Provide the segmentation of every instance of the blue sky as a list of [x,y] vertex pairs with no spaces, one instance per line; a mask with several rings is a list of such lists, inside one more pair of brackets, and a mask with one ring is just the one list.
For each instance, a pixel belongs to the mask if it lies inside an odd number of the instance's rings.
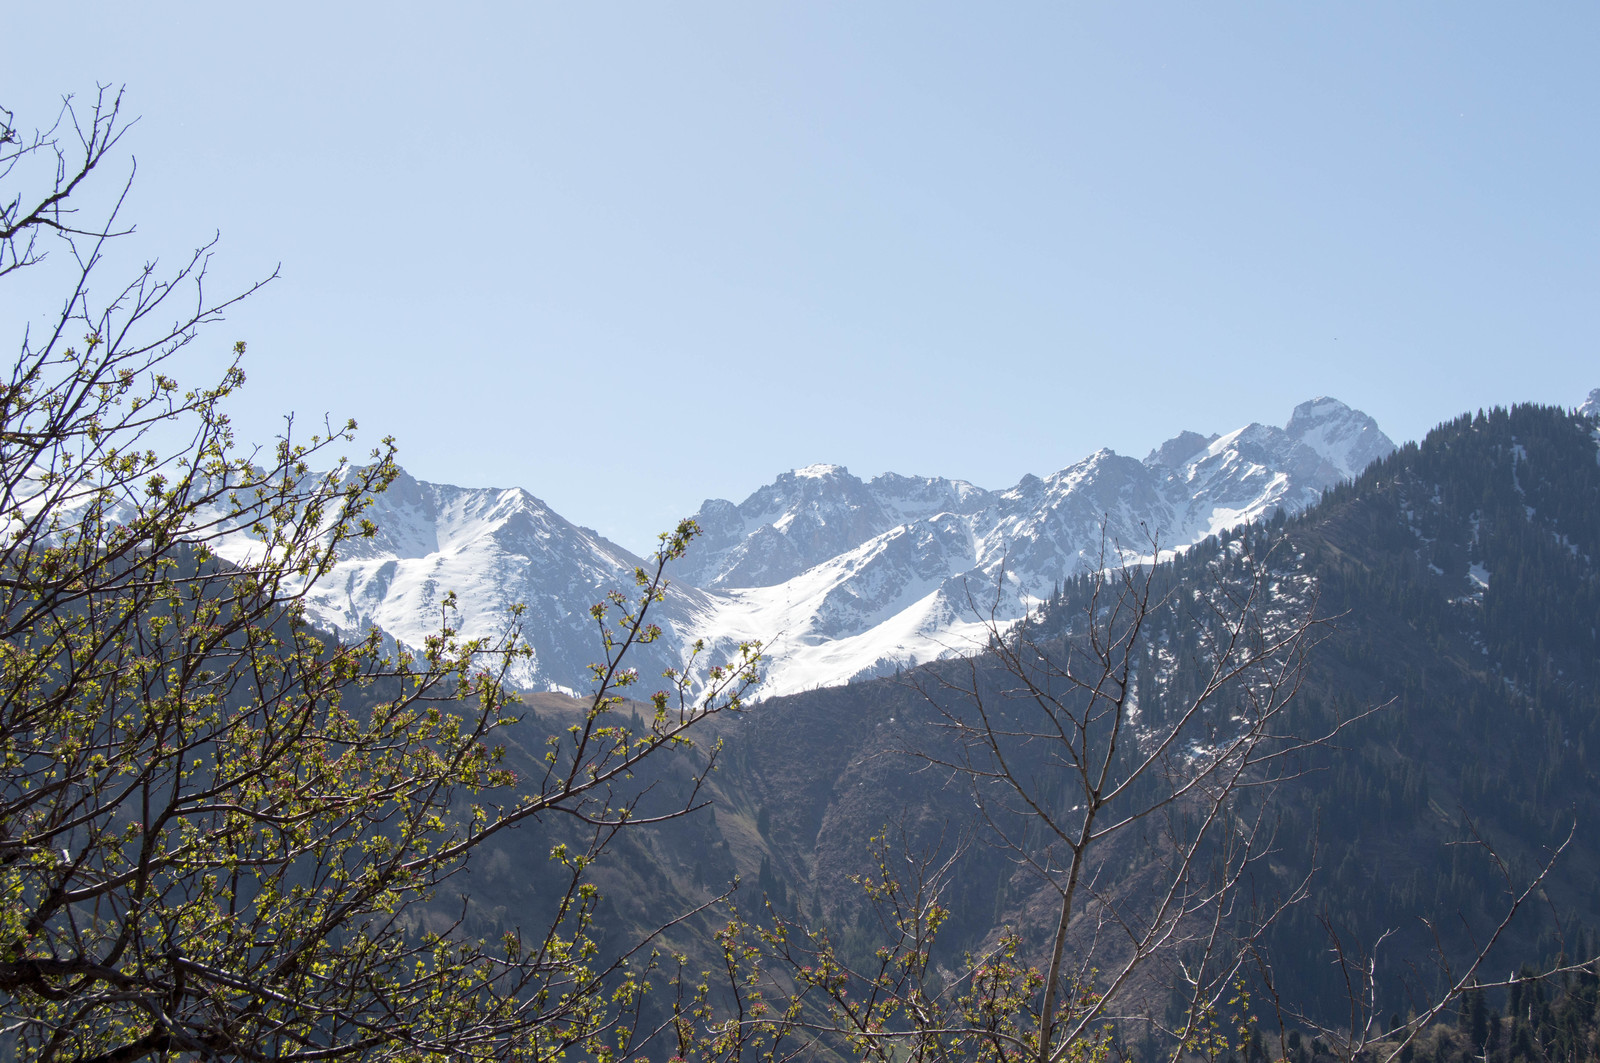
[[[249,385],[234,414],[243,437],[268,440],[283,414],[355,416],[372,435],[396,434],[406,468],[426,479],[528,488],[567,516],[636,549],[707,496],[741,497],[782,470],[814,462],[964,478],[991,488],[1061,467],[1104,445],[1138,456],[1181,428],[1220,432],[1253,420],[1282,423],[1297,401],[1329,393],[1370,412],[1398,440],[1478,405],[1524,400],[1574,404],[1600,383],[1600,8],[1591,5],[1029,4],[290,4],[74,4],[71,27],[47,4],[8,14],[9,48],[0,99],[23,119],[48,120],[61,94],[125,84],[139,173],[127,215],[140,226],[133,256],[172,259],[220,230],[215,290],[282,268],[282,276],[195,347],[194,361],[216,363],[235,337],[250,342]],[[14,285],[0,299],[8,327],[47,305],[46,290]]]

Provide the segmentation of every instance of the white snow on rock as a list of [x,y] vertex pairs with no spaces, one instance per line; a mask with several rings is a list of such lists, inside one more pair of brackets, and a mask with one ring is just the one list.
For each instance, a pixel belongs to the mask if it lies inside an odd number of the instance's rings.
[[1579,405],[1577,409],[1580,414],[1590,417],[1600,417],[1600,388],[1596,388],[1590,392],[1585,402]]
[[[695,638],[704,638],[719,659],[743,639],[761,639],[770,649],[763,694],[782,694],[894,672],[898,668],[982,648],[988,618],[1009,625],[1071,575],[1161,551],[1163,556],[1244,521],[1304,508],[1329,487],[1394,449],[1371,418],[1331,398],[1317,398],[1296,408],[1285,428],[1252,424],[1221,436],[1182,432],[1141,461],[1103,450],[1045,477],[1028,476],[1006,490],[990,491],[959,480],[886,474],[864,482],[840,465],[818,464],[781,475],[740,503],[708,499],[696,516],[704,532],[671,574],[676,583],[659,615],[664,637],[634,662],[643,678],[678,660]],[[526,491],[459,488],[401,476],[374,508],[378,537],[353,545],[311,597],[310,612],[317,621],[352,637],[374,627],[413,647],[440,627],[440,601],[452,589],[460,602],[460,628],[466,637],[497,633],[513,603],[527,604],[524,632],[535,654],[513,677],[527,687],[585,689],[601,644],[588,608],[614,587],[628,593],[639,558],[589,530],[571,524]]]
[[[415,649],[442,627],[445,594],[455,591],[458,611],[451,619],[464,638],[494,636],[505,632],[513,605],[526,606],[521,633],[534,654],[513,666],[511,680],[531,689],[588,688],[588,664],[601,657],[600,636],[588,609],[611,589],[631,590],[639,558],[588,529],[576,527],[522,489],[470,489],[419,481],[402,472],[367,514],[380,529],[374,538],[347,542],[333,571],[314,587],[307,604],[313,621],[346,637],[361,636],[373,627]],[[700,593],[685,587],[665,607],[659,621],[665,626],[704,605]],[[664,654],[648,646],[634,664],[659,670],[678,657],[677,645]]]
[[1381,431],[1373,418],[1329,397],[1319,397],[1296,407],[1285,429],[1287,437],[1305,444],[1338,469],[1344,478],[1354,478],[1374,461],[1386,456],[1395,449],[1393,443]]

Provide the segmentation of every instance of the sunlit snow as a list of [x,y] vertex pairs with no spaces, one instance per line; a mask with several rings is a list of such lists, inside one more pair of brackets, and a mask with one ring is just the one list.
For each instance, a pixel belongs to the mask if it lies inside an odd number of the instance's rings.
[[[769,652],[764,697],[841,683],[981,648],[992,624],[1006,629],[1072,575],[1149,557],[1156,542],[1164,556],[1239,523],[1309,506],[1329,485],[1355,473],[1358,456],[1393,449],[1369,418],[1329,398],[1298,406],[1287,429],[1253,424],[1211,440],[1188,434],[1163,451],[1190,453],[1177,467],[1127,458],[1105,449],[1046,477],[1029,476],[1007,491],[988,491],[958,480],[886,474],[864,482],[839,465],[816,464],[784,475],[742,503],[708,500],[697,517],[706,532],[671,574],[677,584],[657,613],[666,636],[639,661],[642,676],[678,660],[691,641],[704,638],[719,659],[744,640],[761,639]],[[601,642],[588,608],[613,588],[631,591],[637,556],[562,518],[524,490],[475,490],[422,482],[403,475],[375,507],[378,537],[355,544],[309,599],[314,619],[352,637],[375,625],[400,643],[417,646],[449,618],[467,638],[504,632],[512,605],[526,604],[523,631],[535,654],[515,669],[513,679],[528,687],[584,690]],[[454,590],[460,613],[446,619],[441,602]]]

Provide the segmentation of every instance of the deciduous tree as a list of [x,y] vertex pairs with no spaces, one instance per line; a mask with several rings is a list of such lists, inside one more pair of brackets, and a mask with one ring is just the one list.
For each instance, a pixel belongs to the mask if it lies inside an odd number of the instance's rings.
[[[170,367],[235,300],[212,301],[204,286],[210,244],[169,274],[149,265],[107,296],[100,289],[107,246],[128,234],[116,206],[92,224],[75,207],[115,160],[126,128],[119,95],[102,91],[88,109],[66,102],[54,126],[31,135],[0,110],[0,276],[52,269],[66,292],[55,314],[23,333],[11,375],[0,386],[0,1044],[22,1058],[105,1063],[151,1058],[275,1060],[554,1058],[573,1045],[598,1058],[626,1043],[636,990],[627,955],[602,955],[590,931],[596,899],[584,871],[642,809],[613,785],[709,715],[737,708],[756,677],[757,646],[715,669],[673,672],[644,717],[616,712],[636,678],[624,661],[630,649],[657,636],[647,614],[665,591],[664,569],[697,532],[689,521],[665,537],[652,565],[592,612],[605,646],[586,711],[548,742],[535,777],[513,778],[501,745],[516,716],[502,677],[523,648],[515,615],[496,638],[462,639],[445,596],[438,635],[413,648],[329,638],[308,624],[302,602],[348,541],[373,532],[364,510],[397,472],[389,440],[357,466],[336,455],[352,438],[354,423],[305,434],[291,421],[270,448],[237,446],[225,409],[244,379],[240,343],[213,385],[186,389]],[[568,884],[551,921],[486,942],[464,939],[457,926],[422,930],[415,912],[481,842],[532,817],[565,817],[578,828],[557,852]]]

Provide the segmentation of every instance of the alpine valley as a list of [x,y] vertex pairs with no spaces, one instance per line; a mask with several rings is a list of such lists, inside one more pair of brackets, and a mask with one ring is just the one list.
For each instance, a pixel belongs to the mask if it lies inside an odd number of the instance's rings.
[[[1064,580],[1108,564],[1180,550],[1230,527],[1282,511],[1297,513],[1395,448],[1372,418],[1330,397],[1298,405],[1283,428],[1254,423],[1219,436],[1182,431],[1139,461],[1104,449],[1045,477],[1029,475],[1010,488],[993,492],[960,480],[886,473],[865,482],[838,465],[814,465],[783,474],[739,503],[708,499],[694,516],[704,531],[674,574],[674,590],[659,616],[664,637],[634,661],[642,673],[678,661],[693,640],[704,639],[714,654],[748,638],[763,641],[770,661],[761,692],[766,697],[846,683],[982,648],[988,618],[1012,623],[1049,598]],[[439,628],[441,604],[450,591],[459,596],[459,627],[466,636],[489,635],[504,627],[513,604],[524,603],[523,631],[533,653],[511,678],[527,690],[585,689],[598,638],[589,607],[614,588],[629,588],[640,558],[589,529],[573,524],[524,489],[473,489],[423,482],[402,474],[371,513],[379,534],[349,548],[309,602],[316,623],[349,636],[377,628],[402,644],[417,646]]]

